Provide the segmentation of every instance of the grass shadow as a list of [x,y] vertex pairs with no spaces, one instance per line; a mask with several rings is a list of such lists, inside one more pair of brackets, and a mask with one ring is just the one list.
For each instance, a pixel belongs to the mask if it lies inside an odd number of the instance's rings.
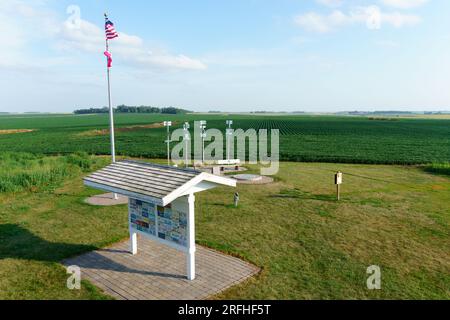
[[421,167],[422,171],[426,172],[426,173],[449,178],[450,176],[450,163],[443,163],[441,164],[433,164]]
[[300,189],[294,188],[296,189],[285,189],[281,190],[279,194],[275,194],[270,196],[271,198],[292,199],[314,200],[321,201],[336,202],[337,200],[335,195],[322,194],[313,194],[309,192],[298,190]]
[[[14,259],[61,263],[68,265],[73,264],[83,268],[110,270],[122,272],[173,278],[185,278],[185,276],[181,275],[140,270],[131,268],[114,261],[102,255],[94,250],[119,254],[129,254],[125,251],[110,251],[110,249],[103,249],[90,245],[59,243],[50,242],[37,236],[21,226],[14,224],[0,224],[0,260],[5,259]],[[90,256],[90,260],[85,258]]]
[[97,247],[90,245],[63,243],[58,243],[50,242],[35,235],[28,230],[17,224],[0,224],[0,260],[10,258],[17,259],[43,261],[44,262],[59,262],[63,259],[97,249]]
[[218,203],[213,203],[209,205],[220,207],[221,207],[229,209],[236,209],[240,207],[240,206],[239,204],[236,208],[234,204]]

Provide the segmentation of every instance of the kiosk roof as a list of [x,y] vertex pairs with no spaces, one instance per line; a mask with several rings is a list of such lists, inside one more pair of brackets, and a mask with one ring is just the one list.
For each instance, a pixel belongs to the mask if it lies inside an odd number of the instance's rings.
[[84,178],[84,184],[91,187],[109,192],[113,192],[134,198],[157,203],[161,205],[166,205],[181,196],[209,189],[219,185],[236,186],[236,180],[190,169],[184,169],[136,161],[127,160],[114,163]]

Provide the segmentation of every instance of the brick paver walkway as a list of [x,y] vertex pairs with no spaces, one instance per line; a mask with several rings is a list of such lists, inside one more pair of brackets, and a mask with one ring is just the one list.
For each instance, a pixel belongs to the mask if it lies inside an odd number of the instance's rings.
[[134,256],[129,253],[129,241],[122,242],[107,248],[95,251],[63,261],[64,266],[76,265],[81,268],[82,279],[86,279],[117,299],[137,300],[135,299],[154,300],[171,299],[176,300],[199,299],[205,299],[243,281],[259,272],[259,268],[240,259],[197,245],[196,262],[196,279],[192,281],[186,280],[186,259],[185,254],[169,247],[139,236],[138,243],[138,254]]

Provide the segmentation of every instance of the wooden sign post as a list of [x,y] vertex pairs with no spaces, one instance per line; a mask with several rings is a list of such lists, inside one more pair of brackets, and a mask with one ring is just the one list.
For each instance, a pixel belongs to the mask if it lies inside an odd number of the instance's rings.
[[343,182],[343,173],[339,171],[335,174],[335,184],[337,187],[337,199],[339,202],[340,198],[340,186]]

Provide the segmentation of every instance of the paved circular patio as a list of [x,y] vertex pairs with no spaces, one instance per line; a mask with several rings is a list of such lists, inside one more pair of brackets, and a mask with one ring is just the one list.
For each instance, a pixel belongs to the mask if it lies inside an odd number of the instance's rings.
[[103,290],[107,294],[122,300],[182,300],[205,299],[245,280],[259,272],[259,268],[242,260],[202,246],[197,245],[196,262],[196,279],[192,281],[186,279],[186,258],[185,254],[174,249],[143,237],[139,237],[138,244],[138,254],[134,256],[129,253],[129,241],[118,243],[110,247],[87,253],[83,255],[63,261],[66,266],[75,265],[80,267],[82,279],[86,279]]
[[231,177],[235,178],[238,184],[248,184],[255,185],[268,184],[273,182],[274,180],[272,177],[264,176],[249,174],[238,174]]
[[93,196],[85,199],[85,202],[91,205],[98,206],[111,206],[127,204],[128,202],[128,197],[120,195],[117,195],[117,199],[114,199],[113,194],[114,193],[105,193],[107,194],[102,194]]

